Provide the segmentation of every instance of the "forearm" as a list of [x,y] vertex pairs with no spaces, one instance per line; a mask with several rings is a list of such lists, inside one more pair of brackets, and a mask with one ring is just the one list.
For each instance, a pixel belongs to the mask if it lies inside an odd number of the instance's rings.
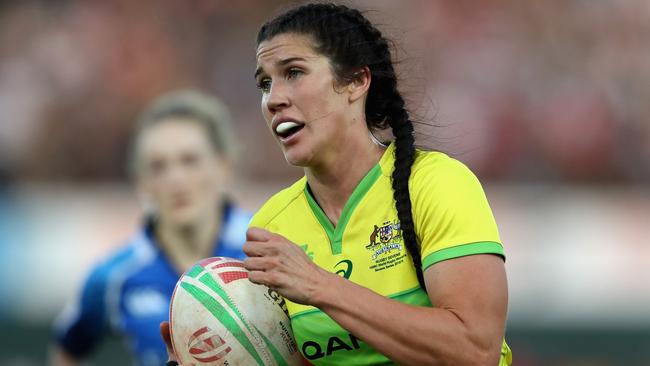
[[368,289],[335,275],[325,277],[325,288],[337,289],[334,291],[321,291],[314,301],[315,305],[326,313],[345,329],[397,363],[407,365],[479,365],[488,364],[497,365],[499,352],[494,350],[494,342],[485,342],[484,337],[475,336],[473,328],[452,309],[414,306],[402,303],[382,296]]
[[439,262],[427,268],[424,273],[429,298],[436,307],[423,307],[408,305],[382,296],[337,275],[329,272],[313,263],[301,248],[281,236],[262,229],[250,228],[244,250],[249,257],[244,263],[252,282],[266,285],[279,291],[281,295],[295,303],[311,305],[321,309],[346,330],[395,362],[407,365],[498,365],[500,345],[503,340],[507,305],[507,284],[503,259],[492,255],[472,255]]

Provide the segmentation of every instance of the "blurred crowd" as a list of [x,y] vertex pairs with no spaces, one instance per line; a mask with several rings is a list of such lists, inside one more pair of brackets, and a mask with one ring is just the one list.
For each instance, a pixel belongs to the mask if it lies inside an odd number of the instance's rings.
[[[402,84],[414,115],[420,121],[418,135],[420,145],[449,152],[469,164],[484,179],[520,181],[622,183],[650,183],[650,3],[645,0],[611,1],[554,1],[536,0],[444,1],[416,0],[406,1],[354,1],[394,39]],[[125,178],[124,164],[129,132],[139,110],[160,92],[181,88],[197,88],[217,94],[231,107],[243,147],[238,166],[245,177],[260,179],[281,179],[297,171],[287,166],[265,127],[259,111],[259,93],[253,81],[255,34],[259,25],[287,3],[282,1],[158,0],[61,0],[55,1],[18,0],[0,2],[0,181],[6,184],[28,181],[95,181]]]

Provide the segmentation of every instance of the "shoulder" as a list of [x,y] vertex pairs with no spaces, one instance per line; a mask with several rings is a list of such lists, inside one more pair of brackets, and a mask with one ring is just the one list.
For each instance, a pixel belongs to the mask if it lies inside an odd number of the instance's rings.
[[61,330],[66,330],[74,326],[83,323],[90,327],[95,327],[86,323],[90,322],[95,322],[99,325],[104,323],[106,312],[106,298],[114,278],[130,261],[133,257],[135,252],[135,247],[129,244],[121,247],[108,256],[103,258],[91,268],[82,285],[81,289],[75,297],[74,301],[70,302],[63,312],[57,319],[55,323],[55,328]]
[[423,190],[429,191],[438,189],[447,191],[451,190],[456,191],[462,191],[468,188],[480,186],[480,182],[476,176],[464,163],[441,152],[418,150],[412,167],[412,171],[409,183],[411,189],[415,192]]
[[56,319],[54,326],[56,337],[66,350],[75,355],[82,355],[92,348],[95,343],[104,333],[105,328],[116,319],[116,302],[120,302],[122,285],[137,270],[143,268],[155,258],[155,250],[147,240],[143,232],[139,232],[129,241],[105,257],[91,268],[80,291],[68,304],[64,310]]
[[254,214],[250,224],[251,227],[265,227],[276,217],[285,210],[288,206],[302,195],[304,191],[306,183],[306,177],[305,176],[290,186],[275,194],[263,204],[263,206]]
[[118,271],[133,259],[135,255],[135,249],[132,245],[128,244],[119,248],[97,263],[92,269],[87,281],[98,285],[106,283],[113,272]]
[[150,262],[155,256],[155,251],[144,232],[138,232],[128,241],[123,245],[105,257],[93,267],[87,279],[86,286],[90,286],[100,288],[105,288],[111,282],[118,278],[123,278],[126,273],[132,271],[134,267],[138,267]]
[[462,162],[442,152],[417,150],[416,153],[416,157],[412,169],[412,177],[416,176],[419,178],[424,176],[441,178],[448,177],[455,177],[476,179],[474,173]]
[[457,257],[478,254],[494,254],[504,257],[503,250],[496,223],[486,196],[478,179],[466,165],[457,160],[439,152],[418,152],[409,183],[413,205],[413,217],[417,234],[420,242],[424,269],[437,262]]
[[434,215],[440,220],[440,215],[448,219],[455,216],[470,217],[476,218],[485,216],[488,222],[492,214],[483,187],[474,173],[463,163],[443,153],[418,151],[409,182],[409,188],[413,205],[414,215],[426,221]]
[[[478,182],[477,178],[467,166],[458,160],[442,152],[416,149],[414,162],[411,168],[411,173],[409,179],[409,188],[419,189],[422,184],[430,188],[435,184],[446,183],[457,180]],[[394,169],[395,155],[395,145],[391,142],[380,162],[384,175],[391,176]]]

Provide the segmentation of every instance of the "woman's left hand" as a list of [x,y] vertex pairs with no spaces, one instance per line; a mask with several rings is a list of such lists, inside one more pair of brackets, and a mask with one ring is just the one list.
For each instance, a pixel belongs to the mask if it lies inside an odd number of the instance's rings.
[[322,269],[312,262],[301,248],[284,237],[260,228],[249,228],[247,232],[247,241],[242,249],[249,257],[244,262],[244,266],[249,272],[249,279],[254,283],[263,284],[277,291],[284,297],[294,302],[309,305],[315,305],[315,296],[326,287],[325,283],[334,275]]

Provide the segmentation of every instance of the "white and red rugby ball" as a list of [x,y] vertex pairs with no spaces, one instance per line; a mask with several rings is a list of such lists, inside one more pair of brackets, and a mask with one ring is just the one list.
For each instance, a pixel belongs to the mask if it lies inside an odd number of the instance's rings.
[[265,286],[254,284],[248,280],[248,272],[241,261],[225,257],[215,257],[202,260],[184,274],[177,283],[171,300],[170,311],[170,324],[172,344],[179,363],[185,366],[220,365],[236,366],[243,365],[272,365],[285,366],[302,365],[302,359],[298,351],[293,337],[284,299],[275,291]]

